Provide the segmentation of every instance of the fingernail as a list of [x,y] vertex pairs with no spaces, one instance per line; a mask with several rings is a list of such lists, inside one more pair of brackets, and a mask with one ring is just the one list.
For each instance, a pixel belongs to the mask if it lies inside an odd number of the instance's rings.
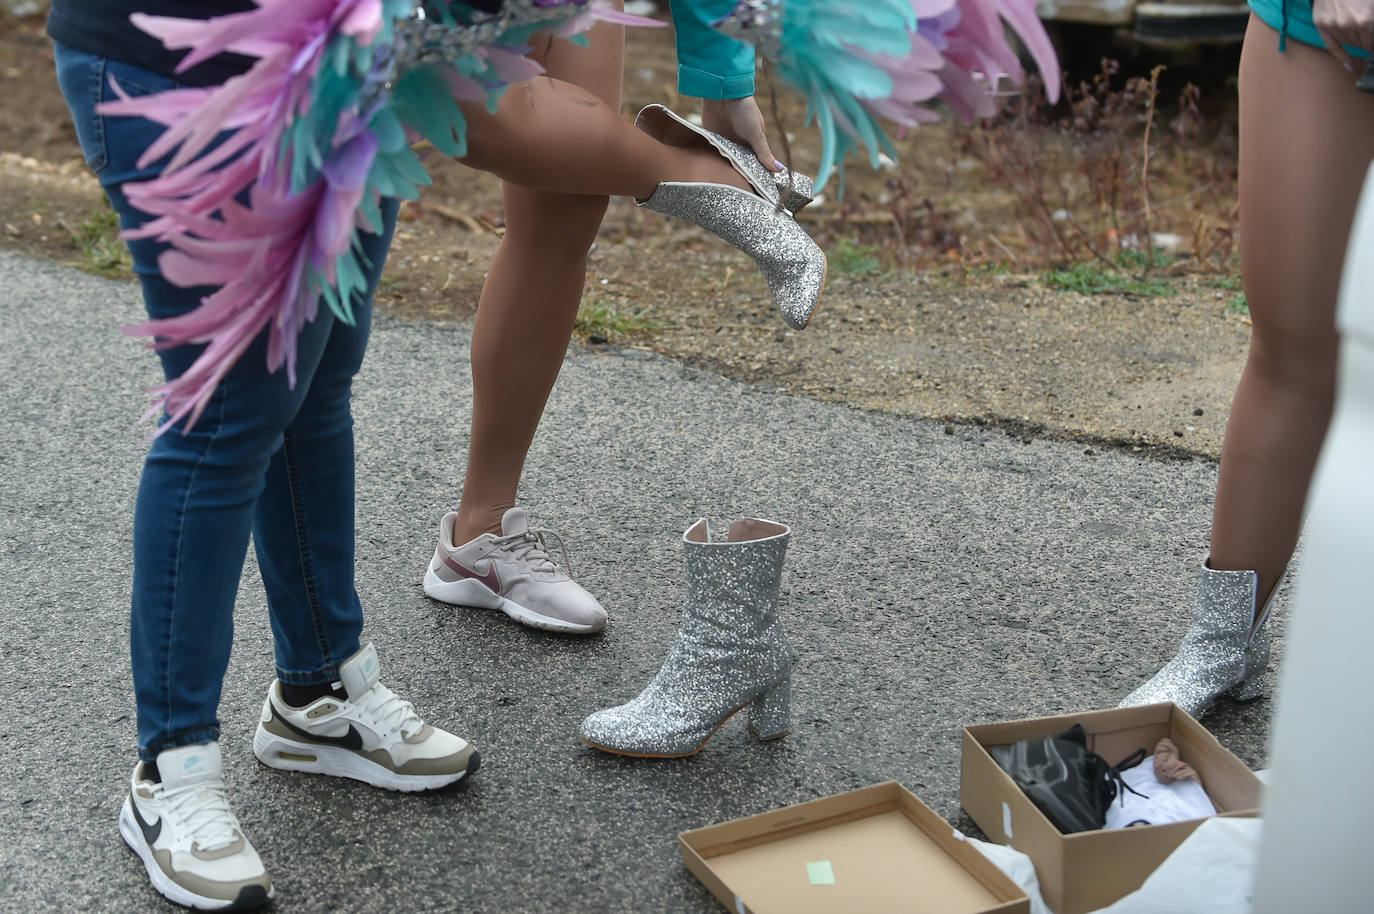
[[775,159],[774,165],[775,171],[781,171],[785,170],[784,164],[780,161]]
[[1354,68],[1352,64],[1348,62],[1343,62],[1343,66],[1350,72],[1354,73]]

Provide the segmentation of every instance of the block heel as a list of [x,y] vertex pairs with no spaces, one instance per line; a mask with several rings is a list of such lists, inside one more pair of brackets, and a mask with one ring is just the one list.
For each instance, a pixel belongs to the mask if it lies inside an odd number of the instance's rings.
[[1248,703],[1264,696],[1264,675],[1268,666],[1270,650],[1269,642],[1265,640],[1259,644],[1258,656],[1252,658],[1248,661],[1244,677],[1241,681],[1225,693],[1226,697],[1238,703]]
[[790,676],[761,695],[750,705],[749,728],[758,739],[766,741],[780,738],[787,735],[791,728],[790,701]]

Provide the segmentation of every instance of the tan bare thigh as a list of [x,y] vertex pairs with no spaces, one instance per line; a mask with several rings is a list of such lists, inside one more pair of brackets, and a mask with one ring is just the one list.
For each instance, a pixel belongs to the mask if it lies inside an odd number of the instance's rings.
[[1240,69],[1240,190],[1241,248],[1245,287],[1255,329],[1255,343],[1282,362],[1334,355],[1334,316],[1342,265],[1358,195],[1374,153],[1374,97],[1356,90],[1355,77],[1323,50],[1290,40],[1284,53],[1278,51],[1278,33],[1252,15],[1245,42]]
[[[549,77],[574,85],[598,97],[614,110],[619,111],[622,98],[624,47],[624,27],[602,21],[587,33],[588,45],[583,47],[566,40],[544,35],[536,36],[536,50],[531,56],[544,66]],[[560,194],[528,189],[506,182],[503,186],[507,223],[518,229],[524,227],[534,231],[542,221],[558,221],[570,230],[563,236],[569,245],[580,247],[590,244],[600,223],[606,198],[589,198],[578,195]],[[623,8],[623,0],[616,0],[616,8]],[[518,92],[523,87],[513,87],[512,92]]]
[[[568,40],[539,36],[536,51],[532,56],[542,64],[550,77],[578,86],[593,93],[614,110],[618,111],[621,103],[624,53],[624,27],[602,21],[587,33],[588,46],[582,47]],[[623,9],[623,0],[616,0],[616,6]]]

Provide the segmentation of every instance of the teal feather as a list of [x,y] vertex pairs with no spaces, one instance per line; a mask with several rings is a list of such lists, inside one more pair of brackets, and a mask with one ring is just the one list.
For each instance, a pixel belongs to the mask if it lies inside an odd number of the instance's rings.
[[416,187],[426,187],[432,184],[433,180],[416,153],[408,148],[388,158],[396,174],[403,180]]
[[831,0],[787,0],[781,40],[782,54],[778,64],[782,76],[802,91],[808,101],[808,119],[814,118],[822,138],[822,157],[816,177],[817,190],[824,186],[841,161],[860,147],[867,148],[870,162],[877,167],[880,152],[894,153],[894,146],[875,117],[861,104],[861,100],[890,98],[895,88],[890,74],[876,63],[854,53],[855,49],[875,56],[900,57],[911,53],[910,33],[918,26],[910,0],[867,0],[842,4]]
[[[371,193],[366,193],[362,198],[359,209],[363,219],[370,228],[379,232],[383,224],[378,195]],[[369,185],[372,185],[371,176],[369,176]],[[374,172],[377,165],[374,164]]]
[[368,126],[378,138],[380,154],[390,154],[409,146],[404,127],[394,111],[387,107],[382,107],[374,115]]
[[401,120],[426,138],[444,154],[457,158],[466,156],[466,121],[449,87],[442,77],[431,68],[419,68],[407,72],[396,85],[390,105]]

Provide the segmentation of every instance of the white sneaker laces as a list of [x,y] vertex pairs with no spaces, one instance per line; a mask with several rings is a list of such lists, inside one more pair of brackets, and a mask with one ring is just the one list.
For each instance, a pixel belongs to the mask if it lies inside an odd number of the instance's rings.
[[240,833],[239,825],[229,807],[222,780],[217,782],[194,784],[174,789],[161,788],[161,799],[168,804],[168,812],[175,818],[184,822],[191,835],[193,848],[210,851],[233,844]]
[[376,683],[367,693],[354,703],[372,716],[379,723],[401,734],[403,738],[409,737],[424,727],[424,721],[415,710],[411,702],[402,699],[384,685]]
[[553,561],[548,551],[548,536],[556,540],[564,560],[563,566],[572,577],[571,564],[565,543],[559,534],[548,528],[528,528],[526,532],[509,538],[502,546],[502,550],[508,552],[516,559],[532,566],[534,571],[547,572],[557,572],[560,566]]

